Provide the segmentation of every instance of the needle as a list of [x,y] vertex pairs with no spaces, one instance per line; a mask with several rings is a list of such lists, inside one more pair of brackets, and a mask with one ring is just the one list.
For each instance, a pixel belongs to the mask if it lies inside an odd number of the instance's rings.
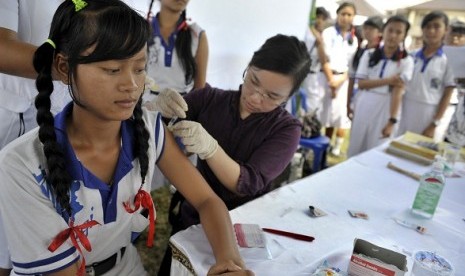
[[174,117],[172,117],[169,122],[167,128],[168,126],[168,129],[172,127],[177,120],[179,118],[176,116]]

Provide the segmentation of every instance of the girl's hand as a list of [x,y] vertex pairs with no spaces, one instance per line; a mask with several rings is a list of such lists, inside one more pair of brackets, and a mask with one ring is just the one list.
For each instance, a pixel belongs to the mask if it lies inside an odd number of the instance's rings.
[[427,137],[433,138],[434,137],[435,129],[436,127],[434,125],[430,124],[423,132],[422,135],[423,135]]
[[391,77],[390,76],[390,80],[389,82],[391,86],[403,86],[404,84],[403,80],[401,79],[400,74],[397,74],[395,75]]
[[382,131],[382,138],[387,138],[391,136],[394,124],[390,122],[388,122],[385,126]]
[[231,260],[222,263],[218,263],[212,266],[208,272],[208,276],[220,275],[235,276],[245,275],[246,276],[253,276],[254,274],[252,271],[243,269],[241,266],[237,265],[232,261]]

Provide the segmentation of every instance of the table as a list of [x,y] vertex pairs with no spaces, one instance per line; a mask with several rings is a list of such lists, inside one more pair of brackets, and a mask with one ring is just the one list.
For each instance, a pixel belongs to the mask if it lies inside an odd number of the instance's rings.
[[[396,165],[420,174],[429,170],[430,166],[421,165],[385,153],[386,144],[349,159],[339,164],[275,190],[230,212],[233,223],[255,223],[263,227],[274,228],[314,236],[315,240],[311,243],[266,233],[267,249],[257,248],[240,248],[240,252],[248,268],[254,271],[256,275],[310,275],[326,259],[333,265],[347,271],[349,261],[355,238],[362,238],[376,244],[407,255],[409,272],[412,266],[411,254],[418,250],[428,250],[433,251],[451,261],[456,270],[456,275],[465,275],[465,163],[461,162],[455,165],[461,178],[448,178],[435,216],[430,220],[414,217],[409,210],[412,204],[418,185],[417,181],[387,168],[387,163],[391,161]],[[174,250],[172,268],[172,275],[205,275],[214,261],[210,246],[200,225],[196,225],[176,234],[169,240]],[[422,234],[398,224],[392,219],[401,218],[420,224],[427,228],[427,234]],[[312,219],[307,212],[309,204],[328,212],[327,216]],[[347,210],[357,210],[367,212],[369,220],[351,218]]]

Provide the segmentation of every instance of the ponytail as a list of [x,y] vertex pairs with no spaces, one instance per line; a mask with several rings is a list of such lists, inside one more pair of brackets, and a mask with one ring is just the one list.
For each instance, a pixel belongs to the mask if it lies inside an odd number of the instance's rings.
[[68,215],[71,215],[70,197],[69,192],[72,180],[66,168],[66,164],[63,151],[57,141],[54,126],[54,117],[50,110],[51,106],[51,102],[50,97],[53,91],[53,85],[51,73],[55,50],[51,44],[47,42],[39,47],[34,54],[33,65],[38,74],[36,81],[36,86],[39,93],[36,97],[35,101],[35,105],[37,109],[37,122],[39,126],[39,139],[43,145],[43,150],[47,160],[47,172],[45,178],[63,211],[67,212]]
[[187,24],[186,19],[186,11],[184,10],[181,15],[180,22],[178,26],[178,30],[177,37],[175,42],[175,46],[177,54],[180,60],[182,66],[185,72],[185,84],[187,85],[192,82],[196,74],[196,63],[192,51],[191,47],[192,41],[192,37],[190,29]]

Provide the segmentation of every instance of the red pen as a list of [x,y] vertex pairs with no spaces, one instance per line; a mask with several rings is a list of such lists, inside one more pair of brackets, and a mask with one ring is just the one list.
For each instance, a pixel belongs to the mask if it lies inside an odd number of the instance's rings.
[[263,231],[278,235],[280,235],[292,238],[299,240],[311,242],[315,239],[314,237],[300,234],[290,232],[274,229],[266,228],[262,228]]

